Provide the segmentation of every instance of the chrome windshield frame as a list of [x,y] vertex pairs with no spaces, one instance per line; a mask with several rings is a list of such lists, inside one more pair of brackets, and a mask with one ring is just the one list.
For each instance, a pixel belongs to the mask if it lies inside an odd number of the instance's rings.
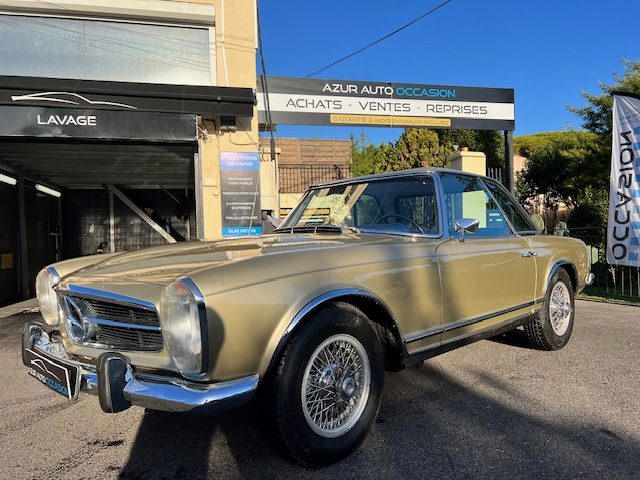
[[[359,231],[365,234],[372,234],[387,235],[418,238],[444,238],[444,212],[442,204],[442,190],[439,177],[430,171],[420,170],[408,172],[404,175],[397,175],[392,178],[425,177],[432,179],[436,203],[436,208],[438,224],[438,231],[434,233],[401,232],[393,231],[378,231],[363,229],[356,227]],[[310,187],[301,198],[297,204],[279,225],[277,230],[286,230],[292,228],[286,225],[290,218],[297,214],[302,207],[306,198],[315,190],[342,185],[346,185],[369,184],[382,181],[390,181],[389,177],[382,176],[375,178],[365,178],[360,182],[357,181],[357,177],[347,182],[325,185],[315,185]]]

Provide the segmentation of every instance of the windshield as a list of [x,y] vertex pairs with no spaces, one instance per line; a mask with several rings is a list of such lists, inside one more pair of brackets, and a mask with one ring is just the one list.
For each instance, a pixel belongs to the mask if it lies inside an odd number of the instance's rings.
[[410,234],[437,234],[439,230],[435,191],[433,180],[430,176],[412,176],[403,178],[395,178],[312,189],[305,196],[301,202],[291,214],[279,231],[323,227],[352,228],[368,232]]

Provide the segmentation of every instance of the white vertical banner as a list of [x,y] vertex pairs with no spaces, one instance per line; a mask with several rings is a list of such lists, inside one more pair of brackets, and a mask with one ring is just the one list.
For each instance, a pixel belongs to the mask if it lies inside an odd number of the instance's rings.
[[607,263],[617,265],[640,266],[640,96],[621,93],[614,93],[611,169],[607,248]]

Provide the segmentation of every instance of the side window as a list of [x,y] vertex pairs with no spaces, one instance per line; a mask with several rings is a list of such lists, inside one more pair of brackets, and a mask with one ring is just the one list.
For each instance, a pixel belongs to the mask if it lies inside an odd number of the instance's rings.
[[515,229],[517,233],[532,232],[537,232],[538,230],[530,219],[522,213],[515,202],[507,193],[507,192],[496,183],[485,179],[484,182],[504,212]]
[[479,178],[473,176],[450,174],[440,174],[444,193],[444,202],[447,213],[449,234],[455,236],[455,220],[462,218],[473,218],[479,220],[479,227],[475,236],[485,237],[508,236],[512,233],[497,205],[485,190]]

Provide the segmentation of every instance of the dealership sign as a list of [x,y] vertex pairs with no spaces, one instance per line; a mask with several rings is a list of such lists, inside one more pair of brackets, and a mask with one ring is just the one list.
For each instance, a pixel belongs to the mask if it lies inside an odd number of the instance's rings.
[[614,93],[611,169],[607,249],[607,260],[608,264],[635,266],[640,266],[640,97],[631,94],[621,93]]
[[256,152],[220,152],[220,159],[222,211],[222,233],[224,237],[229,237],[253,235],[258,235],[262,234],[260,198],[260,154]]
[[[349,125],[406,127],[455,128],[499,130],[515,130],[514,96],[513,89],[444,86],[335,80],[306,79],[282,77],[266,77],[271,124]],[[259,121],[264,124],[270,123],[266,113],[266,102],[263,86],[263,79],[258,77],[258,99]]]

